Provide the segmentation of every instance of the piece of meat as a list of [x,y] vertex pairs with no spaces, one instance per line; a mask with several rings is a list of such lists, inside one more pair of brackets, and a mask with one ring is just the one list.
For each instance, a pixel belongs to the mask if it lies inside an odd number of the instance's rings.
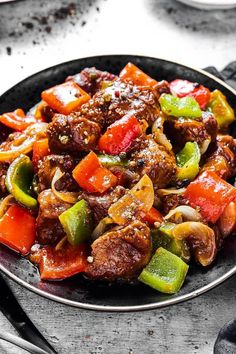
[[132,111],[139,121],[145,119],[150,126],[154,122],[159,115],[159,105],[157,97],[152,90],[139,88],[139,87],[124,83],[119,80],[115,80],[112,85],[103,90],[98,91],[90,100],[81,107],[79,114],[87,119],[98,123],[102,127],[104,128],[108,126],[124,116],[128,112]]
[[117,166],[111,166],[107,168],[117,177],[117,184],[124,186],[124,187],[129,189],[131,188],[139,181],[140,177],[139,173],[136,172],[131,170],[129,167]]
[[80,73],[70,76],[65,80],[67,81],[72,80],[78,84],[81,88],[92,96],[99,90],[101,89],[101,85],[103,81],[111,81],[116,80],[117,76],[106,71],[101,71],[97,69],[94,67],[89,67],[91,68],[87,68],[83,69]]
[[48,126],[47,132],[49,144],[50,151],[53,153],[60,154],[71,153],[78,154],[79,151],[88,151],[93,150],[96,146],[98,139],[100,135],[100,128],[98,124],[83,117],[71,114],[67,116],[60,114],[55,114],[53,120]]
[[211,145],[209,153],[207,154],[208,156],[201,170],[202,172],[208,170],[216,172],[220,177],[224,179],[228,179],[234,176],[236,172],[236,139],[233,139],[233,137],[228,135],[218,135],[215,143]]
[[218,124],[216,119],[212,113],[210,112],[204,112],[203,110],[202,115],[202,121],[206,130],[206,132],[210,135],[211,139],[211,142],[214,142],[216,139],[218,131]]
[[119,279],[129,280],[136,277],[141,271],[144,266],[149,262],[152,250],[150,233],[150,229],[144,224],[139,221],[133,221],[130,225],[118,230],[113,229],[97,239],[92,245],[92,251],[91,255],[94,262],[88,264],[85,272],[88,277],[94,279],[99,279],[113,281]]
[[166,120],[164,124],[164,132],[171,141],[176,151],[178,151],[183,148],[186,142],[197,142],[200,148],[204,147],[204,141],[214,142],[215,141],[218,129],[217,121],[211,113],[207,112],[203,112],[202,118],[198,120],[182,119],[183,118],[176,119]]
[[174,155],[163,146],[158,144],[149,136],[147,139],[142,142],[140,149],[132,154],[130,160],[131,160],[130,165],[134,171],[138,172],[141,178],[145,173],[150,177],[153,183],[155,188],[161,188],[165,187],[170,184],[171,181],[175,175],[176,171],[176,163]]
[[8,138],[9,134],[13,133],[13,129],[10,128],[1,123],[0,124],[0,144],[6,140]]
[[70,155],[58,155],[53,154],[46,156],[43,160],[39,162],[38,175],[38,188],[39,192],[40,192],[51,187],[51,182],[55,173],[55,168],[58,167],[60,168],[61,172],[65,173],[55,184],[56,190],[64,190],[71,191],[78,190],[78,185],[73,178],[71,173],[75,166],[76,166],[77,162],[76,160],[72,159]]
[[181,205],[185,205],[189,203],[188,202],[181,194],[168,194],[170,195],[159,196],[161,200],[161,208],[164,215],[168,214],[169,211]]
[[42,116],[46,121],[47,122],[51,122],[54,116],[55,112],[49,105],[46,105],[42,107],[42,112],[41,110]]
[[59,215],[66,210],[71,207],[71,204],[66,203],[58,199],[53,193],[51,189],[47,189],[39,194],[38,198],[39,206],[39,212],[38,216],[36,220],[36,235],[37,241],[41,244],[52,244],[58,242],[65,234],[63,229],[58,218]]
[[85,199],[88,203],[93,213],[94,219],[97,224],[101,219],[102,219],[107,216],[109,207],[125,194],[126,190],[125,188],[121,186],[117,186],[112,190],[102,195],[88,193],[84,191],[80,194],[79,199]]
[[155,91],[158,96],[158,98],[159,98],[161,94],[165,93],[169,94],[170,93],[170,89],[169,84],[166,80],[161,80],[163,81],[159,81],[155,87]]
[[6,177],[8,168],[10,166],[6,163],[0,163],[0,196],[2,196],[7,193],[7,190],[5,182]]
[[0,145],[0,151],[4,151],[11,150],[12,148],[13,142],[19,139],[24,136],[25,136],[24,132],[11,132],[6,138]]

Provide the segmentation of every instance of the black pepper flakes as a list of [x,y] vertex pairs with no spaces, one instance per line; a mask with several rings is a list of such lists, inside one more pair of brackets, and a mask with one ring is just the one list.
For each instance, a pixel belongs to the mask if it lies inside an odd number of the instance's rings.
[[9,57],[12,53],[12,48],[8,46],[7,48],[6,46],[7,55],[9,55]]
[[141,159],[138,159],[137,162],[137,167],[143,167],[145,163],[145,161]]
[[148,330],[148,335],[151,336],[155,333],[154,332],[153,330]]
[[52,30],[51,26],[46,26],[45,28],[45,32],[49,33],[47,34],[51,33]]
[[67,6],[65,6],[60,8],[54,12],[54,15],[55,19],[59,20],[63,20],[67,18],[68,16],[72,16],[75,15],[76,11],[76,7],[75,3],[71,3]]
[[22,25],[26,28],[30,30],[34,28],[34,24],[31,22],[22,22]]

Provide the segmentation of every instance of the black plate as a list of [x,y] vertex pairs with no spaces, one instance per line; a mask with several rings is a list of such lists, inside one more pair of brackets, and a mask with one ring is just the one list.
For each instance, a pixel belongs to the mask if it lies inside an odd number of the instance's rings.
[[[80,275],[62,282],[41,282],[36,268],[29,262],[3,246],[0,246],[0,269],[14,280],[31,290],[46,297],[66,304],[88,309],[118,311],[128,311],[158,308],[176,303],[192,298],[201,294],[221,283],[236,272],[236,238],[228,238],[213,265],[207,269],[195,265],[191,265],[186,281],[179,293],[175,295],[167,295],[159,293],[144,285],[114,285],[110,286],[100,283],[94,283],[84,279]],[[42,71],[26,79],[6,92],[0,99],[0,113],[11,111],[18,107],[23,107],[26,111],[40,100],[40,94],[42,90],[63,81],[69,75],[77,73],[85,67],[95,66],[99,69],[117,73],[130,61],[138,66],[157,80],[172,80],[178,77],[202,83],[211,89],[220,89],[227,97],[230,103],[235,107],[236,103],[236,92],[220,80],[205,72],[197,70],[175,63],[159,59],[146,57],[125,55],[113,55],[84,58],[72,61],[55,66]]]

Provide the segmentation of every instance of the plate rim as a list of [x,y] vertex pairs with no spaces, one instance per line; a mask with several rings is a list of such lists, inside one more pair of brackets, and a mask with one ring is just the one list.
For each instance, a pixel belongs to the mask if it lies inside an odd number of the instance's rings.
[[[231,277],[236,273],[236,265],[220,277],[198,289],[194,290],[187,294],[178,296],[171,299],[166,300],[149,304],[125,306],[114,306],[98,305],[71,300],[49,293],[34,286],[28,283],[14,274],[1,264],[0,265],[0,270],[15,282],[38,295],[62,304],[83,309],[107,312],[133,312],[156,309],[165,307],[180,303],[194,298],[218,286]],[[236,97],[236,90],[226,83],[214,75],[202,69],[198,69],[179,62],[173,61],[163,58],[140,55],[132,54],[105,54],[103,55],[92,55],[87,57],[83,57],[68,61],[59,63],[55,65],[45,68],[25,78],[11,87],[0,96],[1,98],[6,95],[13,89],[29,79],[32,79],[45,71],[64,65],[81,60],[85,60],[93,58],[117,57],[118,58],[124,56],[157,60],[174,64],[187,68],[202,74],[212,79],[226,88]]]
[[234,0],[230,3],[225,4],[224,2],[212,3],[207,0],[206,1],[198,0],[177,0],[177,1],[189,6],[204,10],[224,10],[222,9],[228,10],[236,7],[236,1]]

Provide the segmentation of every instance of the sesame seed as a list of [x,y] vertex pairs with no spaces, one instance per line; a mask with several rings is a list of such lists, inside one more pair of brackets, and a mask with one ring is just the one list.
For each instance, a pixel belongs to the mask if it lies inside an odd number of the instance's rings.
[[62,135],[59,135],[59,139],[61,143],[65,145],[66,144],[68,143],[69,137],[65,135],[61,136]]

